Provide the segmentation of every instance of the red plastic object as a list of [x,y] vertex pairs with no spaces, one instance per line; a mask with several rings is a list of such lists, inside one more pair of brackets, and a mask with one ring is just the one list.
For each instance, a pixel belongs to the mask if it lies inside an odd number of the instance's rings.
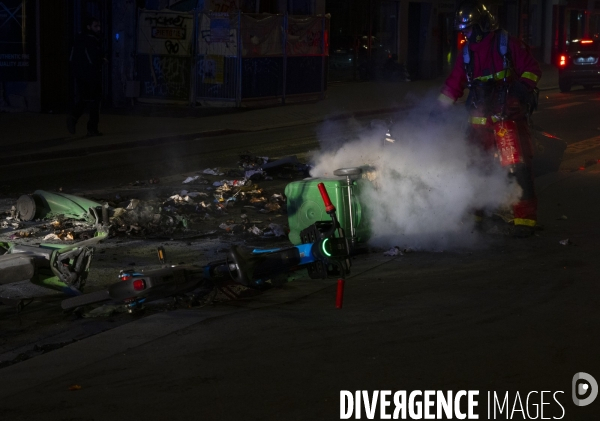
[[336,302],[336,307],[337,309],[341,309],[343,305],[343,301],[344,285],[345,282],[344,279],[338,279],[337,287]]
[[495,139],[500,157],[501,166],[508,166],[524,162],[520,145],[518,130],[515,122],[510,120],[506,121],[499,121],[494,124]]
[[133,289],[136,291],[140,291],[145,289],[146,287],[145,281],[142,279],[138,279],[133,281]]
[[326,212],[329,214],[333,212],[336,210],[330,199],[326,189],[323,183],[319,183],[318,186],[321,195],[324,203],[325,205]]

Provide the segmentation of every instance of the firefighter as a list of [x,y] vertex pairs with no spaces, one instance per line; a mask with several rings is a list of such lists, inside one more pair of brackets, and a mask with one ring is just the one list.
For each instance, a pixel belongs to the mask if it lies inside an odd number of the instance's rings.
[[[459,53],[453,68],[442,89],[438,102],[445,108],[463,96],[464,88],[469,88],[467,102],[470,118],[468,139],[488,151],[496,153],[501,159],[502,165],[507,167],[511,176],[515,177],[523,192],[519,201],[513,208],[514,234],[519,237],[531,236],[535,228],[537,217],[537,200],[535,195],[532,168],[533,147],[529,126],[529,117],[537,105],[537,92],[536,85],[541,76],[540,66],[531,54],[527,45],[498,27],[495,19],[486,6],[478,1],[466,0],[458,6],[455,18],[455,29],[461,31],[467,41]],[[508,148],[505,139],[514,140]],[[481,219],[483,212],[477,212],[476,216]]]

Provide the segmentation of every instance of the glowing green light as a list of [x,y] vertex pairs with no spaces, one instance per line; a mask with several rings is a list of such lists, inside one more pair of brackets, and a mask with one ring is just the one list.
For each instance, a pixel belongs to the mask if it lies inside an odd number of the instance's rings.
[[331,257],[332,255],[326,249],[326,244],[329,240],[328,238],[323,241],[321,246],[322,250],[322,251],[327,257]]

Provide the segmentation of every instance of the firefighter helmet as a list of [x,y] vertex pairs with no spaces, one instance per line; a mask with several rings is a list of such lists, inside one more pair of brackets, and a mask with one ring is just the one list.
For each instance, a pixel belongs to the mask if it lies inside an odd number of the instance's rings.
[[469,27],[475,27],[475,25],[479,26],[479,30],[484,33],[487,33],[497,29],[497,24],[494,17],[485,5],[478,1],[474,0],[465,0],[457,8],[455,16],[455,29],[461,31]]

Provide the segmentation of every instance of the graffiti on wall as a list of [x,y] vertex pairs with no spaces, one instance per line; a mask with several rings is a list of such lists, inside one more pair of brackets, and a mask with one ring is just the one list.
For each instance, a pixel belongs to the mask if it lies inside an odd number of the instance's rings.
[[143,55],[138,57],[138,76],[142,83],[142,89],[141,96],[148,97],[155,97],[179,99],[187,100],[189,96],[190,82],[190,70],[191,62],[190,58],[185,57],[156,55],[155,56]]
[[185,56],[191,56],[191,46],[193,31],[193,15],[189,13],[162,11],[158,12],[156,11],[142,10],[138,22],[138,45],[137,50],[138,54],[157,54]]

